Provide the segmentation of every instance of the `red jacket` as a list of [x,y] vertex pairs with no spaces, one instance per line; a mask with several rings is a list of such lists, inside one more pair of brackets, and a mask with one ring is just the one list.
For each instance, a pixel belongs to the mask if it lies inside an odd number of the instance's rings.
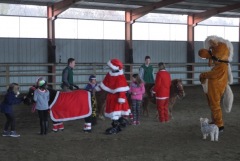
[[155,93],[156,99],[164,99],[169,98],[170,94],[171,78],[171,77],[168,71],[164,70],[160,70],[160,72],[159,70],[156,76],[155,85],[153,89],[153,93]]

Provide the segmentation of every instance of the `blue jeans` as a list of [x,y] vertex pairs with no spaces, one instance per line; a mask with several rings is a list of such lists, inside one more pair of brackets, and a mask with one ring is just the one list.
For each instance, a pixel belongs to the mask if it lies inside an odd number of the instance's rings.
[[139,121],[140,115],[141,105],[142,101],[140,100],[134,100],[133,98],[132,103],[132,109],[133,117],[133,121]]

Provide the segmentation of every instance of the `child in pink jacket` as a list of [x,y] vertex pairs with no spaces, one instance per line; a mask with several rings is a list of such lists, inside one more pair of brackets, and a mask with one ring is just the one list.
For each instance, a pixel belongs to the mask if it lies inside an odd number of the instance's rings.
[[132,79],[132,81],[130,85],[130,91],[129,91],[131,95],[132,105],[133,121],[132,125],[136,125],[140,124],[139,118],[140,116],[140,111],[143,95],[145,92],[145,88],[144,84],[140,78],[138,74],[133,74]]

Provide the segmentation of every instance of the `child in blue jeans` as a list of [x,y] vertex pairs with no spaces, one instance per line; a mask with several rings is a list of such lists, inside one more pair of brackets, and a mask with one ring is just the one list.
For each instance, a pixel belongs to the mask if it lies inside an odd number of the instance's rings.
[[[20,135],[16,133],[15,128],[16,125],[15,118],[13,110],[13,105],[18,104],[19,104],[24,100],[26,96],[18,98],[19,92],[19,85],[16,83],[11,83],[9,87],[3,101],[0,106],[1,112],[5,114],[6,117],[6,121],[2,135],[3,136],[19,137]],[[10,126],[10,130],[9,132],[9,128]]]

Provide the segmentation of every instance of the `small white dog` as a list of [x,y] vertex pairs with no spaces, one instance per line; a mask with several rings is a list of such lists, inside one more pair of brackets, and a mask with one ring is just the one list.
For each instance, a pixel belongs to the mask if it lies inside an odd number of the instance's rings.
[[215,124],[211,124],[207,123],[209,122],[208,118],[200,118],[201,130],[201,131],[203,135],[203,139],[206,139],[209,133],[211,137],[211,141],[218,141],[219,131],[218,125],[217,127]]

